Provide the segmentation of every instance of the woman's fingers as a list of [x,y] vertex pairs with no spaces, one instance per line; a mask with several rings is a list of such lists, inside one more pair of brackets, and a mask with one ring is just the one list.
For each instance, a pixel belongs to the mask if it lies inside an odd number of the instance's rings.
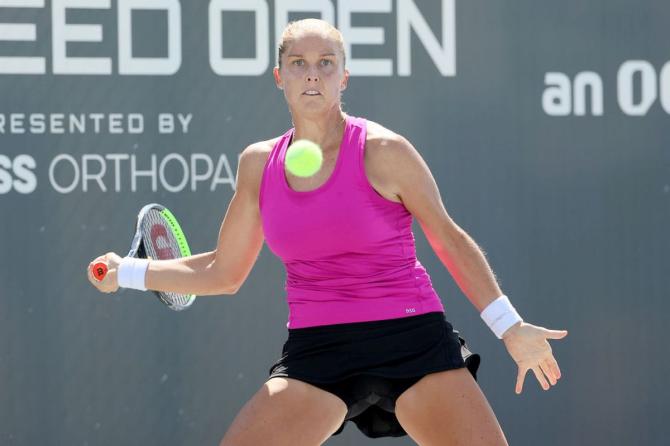
[[556,385],[557,381],[557,379],[554,373],[549,364],[545,361],[539,365],[541,370],[549,381],[550,385]]
[[545,329],[545,334],[547,338],[552,339],[561,339],[568,335],[568,331],[566,330],[555,330]]
[[97,287],[97,282],[98,282],[93,275],[92,272],[93,265],[94,265],[99,262],[103,261],[103,257],[99,256],[88,264],[87,269],[87,277],[90,283],[95,286]]
[[555,380],[557,380],[561,378],[561,374],[560,369],[556,360],[552,357],[545,360],[544,365],[544,369],[548,371],[553,376]]
[[557,378],[560,379],[561,377],[561,373],[560,368],[556,360],[554,359],[552,359],[552,367],[554,368]]
[[[561,339],[567,336],[567,330],[555,330],[543,329],[545,338],[544,342],[547,352],[546,351],[547,356],[544,360],[539,362],[538,367],[541,370],[552,385],[556,385],[561,376],[561,373],[557,362],[553,356],[551,347],[547,341],[547,339]],[[538,376],[538,380],[541,383],[543,388],[548,389],[544,384],[547,381],[541,380]],[[536,371],[536,376],[539,374]],[[544,377],[541,373],[540,376]]]
[[99,256],[89,263],[87,269],[87,277],[90,283],[97,289],[101,292],[106,293],[110,293],[114,292],[118,288],[110,279],[112,274],[115,274],[115,271],[110,271],[100,280],[94,277],[92,270],[93,266],[98,263],[102,263],[109,264],[109,256],[114,254],[112,253],[108,253],[104,255]]
[[533,371],[542,388],[545,390],[548,390],[550,386],[549,385],[542,372],[539,366],[537,366],[532,368]]
[[532,370],[536,378],[544,390],[549,390],[550,386],[549,382],[553,385],[557,385],[557,380],[555,376],[550,370],[549,365],[542,365],[524,369],[520,368],[518,373],[515,391],[518,394],[522,393],[523,386],[525,379],[528,370]]
[[551,386],[556,385],[561,376],[561,372],[557,362],[553,355],[551,346],[548,341],[552,339],[561,339],[568,335],[566,330],[549,330],[543,327],[538,327],[531,324],[524,324],[515,334],[505,338],[505,344],[519,368],[515,390],[517,394],[521,394],[527,371],[532,370],[540,386],[545,390],[549,390]]
[[515,390],[518,395],[522,392],[523,385],[525,378],[526,373],[528,369],[522,369],[520,366],[518,373],[516,385]]
[[552,365],[551,362],[545,362],[537,366],[530,368],[519,368],[515,390],[517,394],[522,393],[523,386],[525,379],[528,370],[532,370],[536,378],[544,390],[549,390],[550,385],[556,385],[558,380],[560,377],[560,371],[556,365]]
[[95,283],[93,282],[93,278],[94,279],[91,271],[92,265],[90,262],[86,269],[87,278],[89,282],[93,285],[95,285]]

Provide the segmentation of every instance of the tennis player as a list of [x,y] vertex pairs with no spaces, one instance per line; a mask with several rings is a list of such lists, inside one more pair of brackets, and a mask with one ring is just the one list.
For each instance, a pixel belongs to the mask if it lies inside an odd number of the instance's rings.
[[[287,271],[288,335],[279,359],[270,367],[268,379],[240,411],[222,439],[221,446],[292,445],[319,446],[351,420],[368,438],[408,435],[420,445],[507,445],[504,433],[475,379],[480,357],[469,351],[465,341],[445,318],[444,309],[423,266],[417,260],[411,227],[413,216],[418,220],[432,248],[496,336],[501,339],[518,368],[516,392],[521,393],[527,371],[531,370],[545,391],[562,376],[547,339],[565,338],[567,331],[550,330],[524,322],[501,290],[479,246],[448,216],[429,168],[409,140],[372,121],[344,114],[340,97],[349,80],[341,32],[322,20],[310,19],[290,23],[282,34],[274,76],[277,87],[283,90],[294,126],[280,137],[250,145],[242,152],[237,175],[237,187],[222,224],[216,250],[176,260],[128,261],[111,252],[98,258],[111,267],[104,281],[89,280],[103,292],[114,292],[121,285],[137,283],[127,277],[142,278],[147,289],[206,295],[235,294],[246,279],[264,242],[284,263]],[[297,177],[285,171],[283,160],[288,146],[296,139],[314,140],[324,151],[322,170],[310,178]]]

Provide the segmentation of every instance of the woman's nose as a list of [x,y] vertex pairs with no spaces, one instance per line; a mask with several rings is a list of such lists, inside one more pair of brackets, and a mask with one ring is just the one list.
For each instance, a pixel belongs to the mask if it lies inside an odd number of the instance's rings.
[[318,72],[314,67],[310,67],[308,70],[307,75],[307,82],[318,82],[319,79]]

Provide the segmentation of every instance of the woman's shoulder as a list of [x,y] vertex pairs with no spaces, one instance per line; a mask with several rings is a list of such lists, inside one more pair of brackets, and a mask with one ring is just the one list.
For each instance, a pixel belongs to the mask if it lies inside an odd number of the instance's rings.
[[371,159],[375,160],[381,158],[388,160],[390,156],[392,158],[402,157],[407,151],[412,149],[411,143],[402,135],[374,121],[367,120],[366,149],[366,159]]
[[420,164],[419,155],[409,141],[401,135],[373,121],[368,120],[364,159],[365,171],[368,179],[378,193],[391,201],[402,202],[401,195],[404,186],[401,180],[410,176],[416,165]]
[[280,136],[266,140],[255,142],[250,144],[244,149],[240,155],[240,157],[249,158],[256,160],[260,159],[267,158],[273,149],[275,145],[281,138]]
[[255,142],[247,146],[241,153],[239,157],[238,172],[238,184],[241,182],[245,184],[253,184],[255,189],[258,187],[267,160],[275,145],[281,137],[276,137],[271,139],[262,141]]
[[385,138],[383,137],[390,138],[399,136],[397,133],[378,123],[374,121],[370,120],[366,118],[367,140],[374,139]]
[[255,142],[247,146],[240,154],[240,165],[244,164],[245,167],[254,168],[263,168],[267,160],[275,145],[281,137],[276,137],[271,139],[262,141]]

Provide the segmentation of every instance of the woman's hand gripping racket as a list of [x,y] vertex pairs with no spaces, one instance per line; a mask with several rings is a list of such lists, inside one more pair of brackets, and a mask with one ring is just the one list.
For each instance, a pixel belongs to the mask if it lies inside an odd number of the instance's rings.
[[[127,257],[146,258],[162,260],[179,258],[191,255],[189,246],[178,222],[172,213],[162,205],[154,203],[143,206],[137,217],[136,230]],[[161,301],[171,309],[178,311],[188,308],[195,301],[195,295],[158,291],[153,291]],[[105,261],[98,260],[90,267],[93,278],[101,283],[110,270],[116,275],[116,269],[121,259],[117,254],[110,253],[105,256]],[[115,291],[118,286],[108,291]]]

